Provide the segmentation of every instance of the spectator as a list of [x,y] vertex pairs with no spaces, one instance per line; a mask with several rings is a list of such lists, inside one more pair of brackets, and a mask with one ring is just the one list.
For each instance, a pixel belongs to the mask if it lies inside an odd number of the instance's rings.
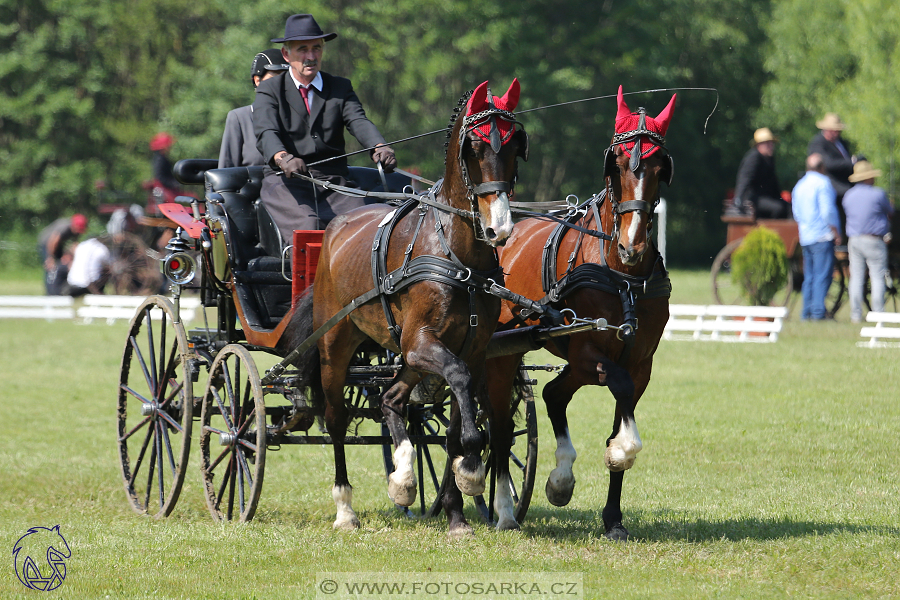
[[816,122],[816,127],[821,130],[810,142],[808,146],[808,156],[816,153],[822,156],[824,162],[825,172],[831,180],[839,206],[843,196],[851,186],[848,180],[853,171],[853,164],[855,160],[851,153],[849,145],[842,137],[842,131],[847,128],[836,113],[826,113],[823,119]]
[[850,274],[849,291],[852,322],[859,323],[862,318],[862,308],[867,266],[871,283],[870,307],[872,311],[883,312],[886,285],[885,276],[888,271],[888,247],[886,238],[890,233],[890,221],[894,210],[884,190],[874,185],[875,179],[883,174],[867,161],[861,160],[856,162],[848,181],[856,184],[844,196],[843,205],[846,216],[846,231],[848,243]]
[[71,261],[71,255],[66,253],[66,247],[69,242],[77,241],[81,234],[86,230],[88,221],[84,215],[76,214],[71,217],[61,218],[56,220],[41,231],[38,237],[38,248],[45,272],[45,290],[47,295],[63,295],[68,272],[68,266]]
[[[253,127],[252,116],[253,104],[231,110],[227,115],[224,134],[222,140],[218,164],[219,168],[242,166],[264,165],[265,161],[256,147],[256,138]],[[255,89],[261,82],[273,77],[289,69],[289,65],[285,62],[280,50],[272,49],[256,54],[251,66],[251,83]]]
[[173,166],[167,154],[175,142],[175,138],[166,132],[160,132],[151,139],[150,144],[153,179],[151,183],[152,192],[147,205],[147,214],[158,214],[157,204],[173,201],[175,197],[182,194],[182,188],[173,175]]
[[802,320],[822,320],[828,317],[825,307],[825,298],[833,277],[834,246],[841,243],[840,225],[835,198],[835,192],[825,171],[822,155],[814,153],[807,157],[805,174],[797,183],[792,192],[792,210],[799,229],[799,239],[803,256],[803,277],[802,289],[803,301]]
[[[253,124],[257,139],[257,147],[267,163],[260,198],[288,243],[295,229],[321,229],[335,216],[364,205],[364,199],[345,195],[332,190],[318,189],[309,182],[291,176],[308,173],[317,179],[344,186],[348,184],[349,172],[345,155],[344,130],[348,130],[364,148],[373,148],[372,161],[381,162],[389,173],[396,165],[394,154],[376,127],[366,116],[361,103],[349,80],[320,71],[325,43],[338,36],[334,33],[324,33],[311,14],[297,14],[287,18],[284,37],[270,40],[283,43],[282,54],[291,69],[259,85],[253,107]],[[307,163],[328,161],[310,168]],[[276,168],[284,173],[276,175]]]
[[110,275],[109,265],[112,259],[110,249],[97,238],[91,238],[78,244],[75,249],[67,279],[69,295],[76,298],[87,294],[102,294]]
[[752,148],[747,152],[741,162],[738,172],[735,190],[735,205],[740,209],[750,203],[754,207],[756,218],[769,218],[780,219],[789,218],[791,213],[790,205],[782,199],[774,161],[775,144],[778,140],[767,126],[756,130],[751,144]]

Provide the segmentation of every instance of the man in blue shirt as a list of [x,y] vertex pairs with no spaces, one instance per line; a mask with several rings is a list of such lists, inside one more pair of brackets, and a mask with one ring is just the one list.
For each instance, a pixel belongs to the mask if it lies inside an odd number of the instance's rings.
[[825,307],[825,298],[832,281],[834,257],[834,246],[841,243],[840,223],[836,203],[835,191],[825,171],[822,155],[814,153],[807,157],[805,174],[797,183],[792,192],[792,214],[799,227],[799,239],[803,254],[804,276],[802,287],[803,303],[802,320],[822,320],[828,317]]
[[861,322],[866,270],[867,265],[871,281],[871,310],[877,313],[884,310],[885,277],[888,267],[888,252],[886,236],[890,233],[890,219],[894,211],[884,190],[874,186],[875,178],[883,174],[867,161],[861,160],[854,165],[853,174],[847,179],[856,185],[847,191],[843,199],[843,207],[847,217],[846,228],[850,266],[850,281],[849,286],[852,323]]

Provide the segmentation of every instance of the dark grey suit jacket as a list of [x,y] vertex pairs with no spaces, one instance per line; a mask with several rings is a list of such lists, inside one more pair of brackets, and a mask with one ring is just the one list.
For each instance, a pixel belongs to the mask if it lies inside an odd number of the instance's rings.
[[248,105],[233,110],[228,113],[221,145],[218,163],[218,168],[245,166],[264,165],[265,161],[256,147],[256,139],[252,119],[252,106]]
[[[316,93],[312,114],[308,114],[303,99],[287,71],[261,83],[257,89],[253,107],[253,121],[258,149],[268,164],[267,173],[274,165],[271,158],[278,152],[284,150],[310,163],[345,154],[344,130],[349,131],[365,148],[386,142],[373,123],[367,119],[363,108],[348,79],[335,76],[322,72],[323,86],[321,93]],[[316,167],[323,173],[347,175],[347,158],[339,158]]]
[[[847,180],[853,172],[853,164],[852,159],[843,155],[834,143],[829,142],[820,131],[809,143],[807,156],[815,153],[822,154],[827,173],[839,199],[853,185]],[[843,138],[839,138],[848,153],[852,155],[851,147]]]

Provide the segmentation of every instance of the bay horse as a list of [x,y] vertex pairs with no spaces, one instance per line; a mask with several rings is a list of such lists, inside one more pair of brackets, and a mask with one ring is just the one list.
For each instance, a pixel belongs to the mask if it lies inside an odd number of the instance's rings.
[[502,98],[491,95],[486,81],[460,100],[449,127],[444,177],[427,195],[400,208],[379,204],[362,207],[335,218],[325,230],[311,301],[300,301],[292,318],[288,346],[299,343],[313,330],[325,326],[344,306],[361,304],[339,320],[318,340],[317,347],[295,363],[301,372],[319,368],[325,404],[324,420],[334,446],[335,478],[332,493],[337,512],[334,529],[355,529],[361,525],[352,507],[352,490],[347,473],[344,444],[349,418],[343,392],[348,369],[358,347],[369,339],[402,356],[402,367],[381,399],[381,408],[394,445],[394,472],[389,476],[388,493],[396,505],[411,506],[416,498],[415,453],[402,419],[413,387],[428,373],[444,378],[453,397],[445,441],[454,474],[442,497],[452,536],[472,534],[464,516],[462,494],[477,495],[485,489],[485,471],[481,456],[485,441],[475,422],[478,405],[488,408],[484,379],[485,350],[499,319],[500,299],[482,292],[495,282],[503,285],[496,248],[504,244],[514,229],[510,208],[519,157],[527,160],[527,135],[513,115],[521,89],[516,79]]
[[[578,333],[547,344],[548,351],[569,361],[560,374],[545,386],[542,393],[556,440],[556,464],[544,487],[549,501],[556,506],[566,506],[572,497],[575,481],[572,467],[576,454],[569,432],[566,409],[576,390],[588,385],[608,387],[616,402],[612,434],[607,440],[605,463],[610,473],[608,499],[602,514],[607,538],[626,541],[629,532],[622,524],[620,501],[624,471],[631,468],[642,446],[633,411],[649,382],[654,354],[669,316],[668,303],[671,287],[663,262],[650,237],[653,211],[659,200],[660,182],[671,183],[674,165],[664,145],[676,95],[655,119],[647,116],[643,108],[633,114],[624,101],[620,85],[614,137],[603,158],[605,190],[569,213],[568,222],[584,229],[580,231],[532,217],[518,222],[500,257],[509,290],[560,309],[571,308],[580,318],[605,318],[610,325],[622,324],[621,328]],[[513,426],[508,404],[499,400],[509,398],[522,354],[491,358],[487,368],[490,373],[489,396],[493,401],[491,439],[495,457],[507,457]],[[498,464],[495,505],[498,529],[517,529],[509,486],[502,483],[509,477],[508,459]],[[499,329],[536,323],[535,317],[504,301]],[[584,234],[588,231],[598,232],[599,237]]]

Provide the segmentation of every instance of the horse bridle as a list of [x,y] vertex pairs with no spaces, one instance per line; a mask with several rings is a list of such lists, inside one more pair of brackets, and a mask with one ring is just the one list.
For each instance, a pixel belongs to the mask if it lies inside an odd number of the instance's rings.
[[[487,241],[479,219],[480,213],[476,197],[494,193],[505,193],[509,196],[514,188],[517,177],[518,162],[511,181],[493,181],[474,184],[471,179],[466,162],[463,155],[463,150],[467,135],[486,120],[490,121],[489,143],[493,152],[498,153],[503,145],[518,131],[517,126],[524,132],[524,127],[516,118],[514,113],[498,108],[494,105],[490,87],[487,91],[489,108],[478,113],[464,117],[459,132],[457,160],[470,203],[476,239],[480,241]],[[497,122],[498,117],[514,124],[506,136],[501,137]],[[525,152],[520,151],[520,155],[527,161],[528,155],[528,136],[525,132]]]
[[[662,151],[669,164],[667,185],[671,185],[674,173],[674,162],[665,145],[665,136],[646,128],[646,108],[638,107],[639,121],[637,129],[615,134],[610,145],[606,150],[604,156],[604,177],[606,181],[607,195],[615,214],[619,215],[635,211],[645,211],[651,218],[660,201],[659,187],[652,206],[648,201],[638,200],[618,202],[612,187],[612,177],[616,164],[615,146],[634,140],[634,144],[629,163],[629,167],[632,172],[636,172],[642,159],[654,152],[657,148]],[[645,136],[652,145],[646,152],[641,152],[642,140]]]

